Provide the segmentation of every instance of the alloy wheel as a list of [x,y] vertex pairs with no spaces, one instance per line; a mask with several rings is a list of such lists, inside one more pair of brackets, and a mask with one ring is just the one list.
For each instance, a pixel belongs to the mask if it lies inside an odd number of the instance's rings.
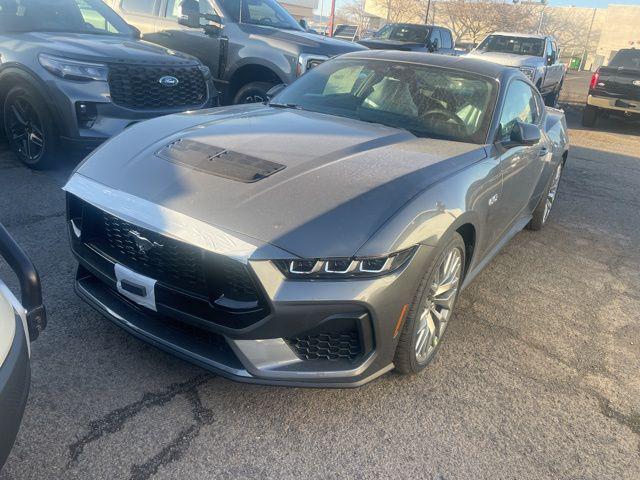
[[546,223],[548,217],[554,203],[558,188],[561,176],[562,170],[562,164],[559,164],[555,172],[552,183],[547,194],[544,213],[543,218],[543,223]]
[[40,117],[29,101],[25,98],[19,97],[14,100],[8,107],[8,135],[10,140],[15,146],[18,153],[24,162],[30,164],[38,163],[44,152],[46,142],[44,130]]
[[457,297],[462,271],[462,252],[458,247],[454,247],[443,256],[443,260],[435,269],[431,283],[422,304],[415,334],[415,355],[418,363],[423,364],[433,355],[444,334],[451,316],[454,304]]

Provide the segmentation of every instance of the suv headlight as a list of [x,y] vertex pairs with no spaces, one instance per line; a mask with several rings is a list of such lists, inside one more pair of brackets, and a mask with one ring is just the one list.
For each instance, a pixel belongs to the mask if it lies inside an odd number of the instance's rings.
[[536,68],[534,67],[522,66],[524,67],[519,67],[519,70],[532,81],[536,80],[535,79]]
[[296,73],[298,77],[302,75],[313,68],[328,60],[330,58],[324,55],[308,54],[303,53],[299,55]]
[[388,274],[399,269],[408,263],[416,249],[415,247],[384,256],[376,257],[350,258],[312,259],[280,260],[274,260],[275,264],[286,277],[294,279],[342,279],[375,277]]
[[70,59],[44,54],[39,54],[39,63],[49,72],[59,77],[70,80],[89,81],[93,80],[98,81],[107,81],[108,75],[108,67],[103,64],[93,63]]

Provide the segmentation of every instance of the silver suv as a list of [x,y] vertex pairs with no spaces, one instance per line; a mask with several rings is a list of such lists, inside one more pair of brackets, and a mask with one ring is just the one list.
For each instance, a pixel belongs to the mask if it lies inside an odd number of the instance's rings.
[[91,149],[132,124],[144,119],[191,109],[199,109],[218,102],[209,70],[194,57],[139,40],[140,33],[100,0],[0,0],[0,104],[5,132],[10,146],[24,163],[33,168],[44,168],[54,162],[61,145],[68,144]]

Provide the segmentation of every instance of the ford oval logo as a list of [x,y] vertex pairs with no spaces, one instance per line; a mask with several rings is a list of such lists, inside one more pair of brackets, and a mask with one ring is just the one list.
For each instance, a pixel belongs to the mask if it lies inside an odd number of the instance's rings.
[[172,87],[176,86],[179,82],[179,81],[176,77],[170,76],[164,76],[159,79],[159,83],[164,86],[167,87]]

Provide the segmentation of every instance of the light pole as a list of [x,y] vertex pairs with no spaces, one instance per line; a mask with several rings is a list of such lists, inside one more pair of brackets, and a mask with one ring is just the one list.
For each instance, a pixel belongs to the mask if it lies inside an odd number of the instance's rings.
[[329,22],[329,32],[328,32],[330,37],[333,37],[334,28],[335,16],[335,0],[331,0],[331,6]]

